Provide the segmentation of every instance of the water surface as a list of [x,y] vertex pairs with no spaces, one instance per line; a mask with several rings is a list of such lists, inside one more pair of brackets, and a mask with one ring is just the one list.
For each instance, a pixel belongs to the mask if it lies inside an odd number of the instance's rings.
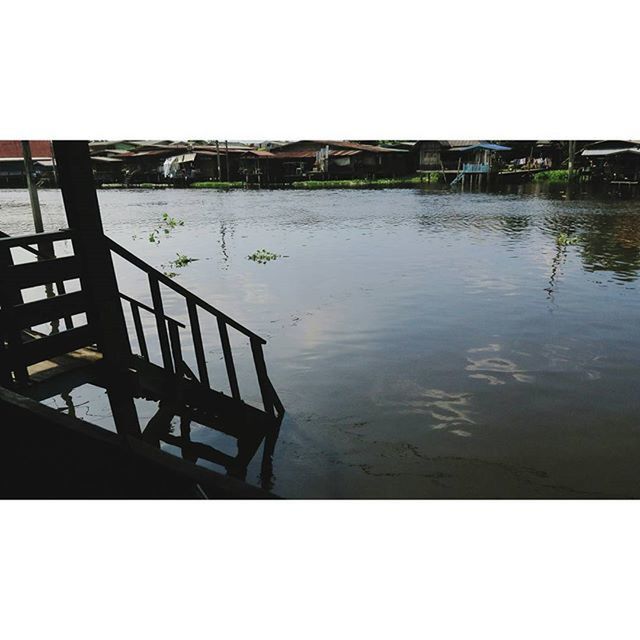
[[[178,281],[267,339],[266,355],[270,376],[287,410],[274,458],[273,490],[286,497],[532,497],[639,496],[640,399],[638,393],[640,354],[638,275],[640,271],[640,212],[638,202],[582,197],[571,199],[560,189],[538,192],[528,187],[513,193],[487,194],[414,189],[310,191],[263,191],[131,190],[98,192],[106,233],[163,271],[178,252],[199,259],[179,271]],[[27,191],[0,191],[0,229],[9,233],[32,231]],[[46,229],[66,226],[59,191],[40,192]],[[156,246],[146,238],[165,212],[185,222]],[[148,301],[145,278],[121,270],[125,292]],[[250,397],[259,397],[250,366],[239,368],[240,384]],[[283,256],[263,266],[246,258],[261,247]],[[249,468],[248,482],[260,483],[258,461]],[[177,302],[166,311],[178,318],[187,316]],[[222,366],[217,350],[210,350],[210,366]],[[76,404],[86,401],[79,391]]]

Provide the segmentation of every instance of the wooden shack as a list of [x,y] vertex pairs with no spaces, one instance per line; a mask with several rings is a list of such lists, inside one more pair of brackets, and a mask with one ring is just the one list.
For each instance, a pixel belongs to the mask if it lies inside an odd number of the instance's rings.
[[597,183],[622,184],[636,185],[640,183],[640,141],[626,140],[602,140],[585,145],[580,154],[582,162],[584,176],[589,180]]
[[276,147],[272,151],[275,160],[282,164],[281,174],[285,182],[303,179],[367,179],[401,177],[406,176],[409,170],[409,154],[407,150],[349,141],[301,140]]
[[[21,141],[1,140],[0,145],[0,187],[6,187],[21,188],[26,186],[25,166]],[[55,182],[55,173],[53,165],[51,143],[47,141],[30,141],[30,146],[33,174],[36,182],[44,186],[53,186]]]

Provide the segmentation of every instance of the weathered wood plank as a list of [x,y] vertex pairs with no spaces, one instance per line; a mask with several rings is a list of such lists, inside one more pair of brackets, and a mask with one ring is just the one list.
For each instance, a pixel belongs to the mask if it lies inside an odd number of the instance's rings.
[[87,306],[87,299],[84,292],[80,291],[17,305],[13,308],[9,322],[15,329],[21,329],[46,323],[64,317],[86,312]]
[[34,245],[38,245],[44,243],[72,239],[73,232],[69,229],[51,232],[47,232],[34,234],[29,234],[13,235],[4,237],[0,237],[0,247],[4,247],[8,248],[15,247],[24,247]]
[[22,289],[35,286],[77,278],[79,277],[80,269],[80,262],[77,256],[69,256],[60,258],[24,263],[15,265],[7,270],[5,276],[6,280],[14,286]]
[[92,327],[85,325],[64,332],[31,341],[23,344],[19,350],[19,354],[23,364],[26,365],[34,364],[41,361],[73,351],[82,347],[90,345],[95,342],[95,338]]

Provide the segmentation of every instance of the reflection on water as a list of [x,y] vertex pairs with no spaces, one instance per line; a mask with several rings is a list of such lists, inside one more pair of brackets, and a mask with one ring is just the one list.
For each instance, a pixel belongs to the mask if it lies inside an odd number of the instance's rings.
[[[476,379],[485,380],[493,385],[498,384],[505,384],[508,380],[512,380],[523,383],[529,383],[534,381],[535,377],[529,374],[515,362],[499,355],[501,349],[499,344],[491,344],[485,347],[468,349],[468,354],[474,354],[474,357],[468,356],[466,370],[475,372],[469,376]],[[486,356],[477,354],[485,354],[488,352],[494,354]]]
[[117,389],[99,365],[94,365],[92,382],[76,383],[49,397],[37,397],[43,391],[36,385],[25,393],[60,412],[89,422],[109,431],[138,438],[147,444],[178,456],[188,461],[243,480],[247,479],[248,466],[261,450],[260,467],[256,484],[269,491],[274,487],[273,457],[280,430],[277,425],[265,426],[243,419],[240,413],[235,420],[223,420],[219,417],[211,418],[166,396],[160,401],[140,396],[136,385],[128,389],[129,393],[120,396],[118,401],[124,404],[130,403],[141,427],[139,431],[132,431],[128,421],[121,418],[127,414],[121,411],[118,416],[112,409]]
[[[289,497],[551,497],[640,495],[639,469],[640,403],[637,386],[640,358],[638,278],[640,274],[640,204],[633,200],[608,200],[553,185],[516,186],[494,194],[432,190],[204,192],[193,190],[99,192],[106,233],[157,267],[170,261],[178,252],[199,259],[180,271],[180,282],[269,340],[265,350],[270,376],[288,411],[278,436],[247,462],[244,478]],[[201,464],[212,464],[213,449],[231,456],[224,439],[193,420],[189,426],[174,415],[161,446]],[[31,231],[27,192],[0,190],[0,229],[11,234]],[[96,406],[98,394],[79,389],[57,399],[59,407],[109,428],[108,404]],[[165,212],[186,222],[156,247],[143,238]],[[58,192],[43,191],[40,197],[47,230],[65,224]],[[260,399],[251,371],[238,368],[239,382],[249,401]],[[259,247],[289,257],[262,266],[245,259]],[[125,275],[127,293],[142,298],[147,282]],[[186,310],[168,301],[166,312],[180,320]],[[158,408],[138,406],[149,421]],[[219,363],[219,352],[211,351],[209,366]],[[194,356],[185,344],[185,358]]]

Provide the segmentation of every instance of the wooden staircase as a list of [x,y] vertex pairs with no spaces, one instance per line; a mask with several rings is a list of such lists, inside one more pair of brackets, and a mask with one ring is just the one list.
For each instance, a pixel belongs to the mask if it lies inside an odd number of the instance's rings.
[[[123,432],[157,446],[162,442],[178,447],[187,461],[206,460],[224,466],[228,472],[240,478],[261,443],[272,453],[284,408],[268,376],[263,351],[265,340],[107,237],[102,237],[111,255],[115,255],[146,276],[151,304],[144,303],[118,289],[121,304],[130,311],[130,319],[125,320],[129,352],[115,354],[104,348],[102,330],[93,303],[93,284],[88,286],[78,239],[71,230],[11,237],[0,233],[0,385],[40,401],[85,381],[106,388],[116,418],[115,408],[125,406]],[[248,339],[262,403],[256,406],[244,401],[240,387],[229,333],[230,328]],[[237,438],[239,454],[234,457],[189,439],[192,421]],[[202,321],[208,315],[216,328],[224,360],[226,380],[214,380],[207,363],[207,346],[203,338]],[[138,426],[133,401],[136,396],[159,402],[158,411],[142,431]],[[166,314],[164,293],[168,289],[183,302],[186,317],[181,321]],[[48,297],[25,302],[23,289],[44,286]],[[24,249],[36,257],[32,262],[15,263],[12,249]],[[56,243],[71,244],[74,254],[56,258]],[[47,335],[32,329],[44,323],[52,323],[56,330]],[[187,347],[195,357],[195,372],[188,366],[183,355]],[[171,434],[170,423],[175,416],[180,416],[180,435]],[[144,314],[152,314],[153,335],[145,331]],[[150,347],[151,339],[159,345],[159,354]],[[230,393],[220,391],[223,381],[228,385]],[[43,369],[54,372],[43,376]]]

